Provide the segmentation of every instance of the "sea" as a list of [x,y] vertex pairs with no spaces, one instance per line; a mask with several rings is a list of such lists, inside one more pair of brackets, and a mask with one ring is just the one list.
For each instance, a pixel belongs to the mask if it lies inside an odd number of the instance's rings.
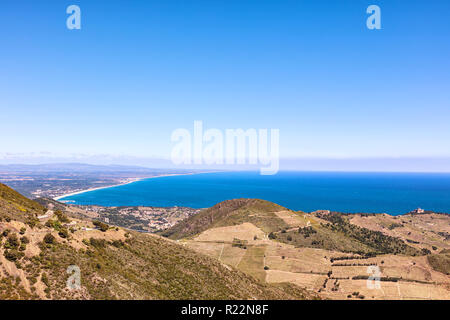
[[83,205],[120,206],[143,206],[166,207],[178,206],[196,208],[207,208],[225,200],[241,198],[255,198],[267,200],[297,211],[311,212],[317,210],[327,210],[350,213],[387,213],[393,215],[403,214],[419,208],[436,212],[450,213],[450,173],[362,173],[340,172],[283,172],[270,176],[261,175],[257,172],[220,172],[218,173],[205,173],[151,178],[124,185],[91,191],[62,198],[60,201]]

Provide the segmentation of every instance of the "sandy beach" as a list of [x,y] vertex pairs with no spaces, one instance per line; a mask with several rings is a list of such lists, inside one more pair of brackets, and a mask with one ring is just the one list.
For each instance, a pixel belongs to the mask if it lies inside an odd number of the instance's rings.
[[87,189],[69,193],[56,197],[52,198],[57,201],[58,201],[63,198],[88,192],[104,189],[116,187],[125,185],[129,184],[148,179],[158,178],[172,176],[189,175],[196,174],[198,173],[181,173],[179,174],[166,174],[150,177],[143,178],[139,178],[127,179],[129,180],[122,183],[121,183],[113,185],[101,187]]

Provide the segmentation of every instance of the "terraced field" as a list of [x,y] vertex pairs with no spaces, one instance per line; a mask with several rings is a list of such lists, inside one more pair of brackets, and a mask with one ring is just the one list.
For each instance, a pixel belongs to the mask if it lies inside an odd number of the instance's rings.
[[[323,298],[344,299],[450,299],[450,276],[436,270],[429,264],[430,255],[418,254],[419,249],[427,247],[428,243],[421,243],[413,249],[409,249],[403,254],[357,254],[362,248],[371,253],[371,246],[358,241],[341,232],[335,232],[323,225],[329,222],[320,215],[308,214],[286,210],[279,210],[270,215],[266,213],[253,220],[263,226],[266,231],[251,222],[210,228],[192,237],[182,240],[185,245],[197,251],[208,255],[231,267],[235,267],[262,282],[274,284],[287,282],[309,290],[313,294],[318,294]],[[421,223],[415,227],[423,234],[436,234],[434,243],[446,248],[449,241],[439,238],[438,229],[424,230],[422,222],[432,219],[448,219],[439,216],[431,218],[421,218]],[[315,238],[322,233],[329,237],[324,248],[315,247],[308,238]],[[373,270],[379,270],[379,288],[370,286]],[[281,230],[273,231],[273,225],[281,225],[281,221],[273,224],[274,216],[281,220],[286,226]],[[290,235],[296,235],[304,241],[287,240]],[[310,230],[305,228],[313,228],[317,233],[303,232],[298,230]],[[338,244],[335,249],[326,247],[331,242]],[[355,217],[351,222],[356,223],[366,218]],[[391,222],[387,220],[385,229],[391,231],[389,227]],[[270,216],[270,222],[261,222],[264,218]],[[379,239],[389,241],[389,237],[385,238],[381,235]],[[444,233],[448,226],[443,226]],[[430,225],[432,229],[437,225]],[[348,248],[346,252],[341,248]],[[386,234],[393,236],[392,232]]]

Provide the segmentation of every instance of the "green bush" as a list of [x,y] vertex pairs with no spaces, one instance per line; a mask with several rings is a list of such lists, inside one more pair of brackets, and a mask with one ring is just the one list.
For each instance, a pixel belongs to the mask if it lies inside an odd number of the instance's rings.
[[4,247],[7,249],[17,249],[19,246],[20,245],[19,240],[16,234],[14,233],[13,233],[9,235],[6,242],[5,243]]
[[27,244],[31,241],[27,238],[29,237],[24,236],[22,238],[21,236],[21,240],[20,238],[22,244]]
[[65,239],[69,237],[69,234],[67,229],[66,228],[62,228],[58,233],[58,234],[60,237]]
[[107,240],[101,239],[90,238],[90,245],[91,245],[97,248],[102,248],[106,247],[107,242],[105,241]]
[[106,232],[109,228],[109,224],[108,226],[107,224],[100,221],[96,221],[98,220],[94,221],[93,222],[94,226],[98,227],[102,232]]
[[13,262],[18,260],[24,256],[24,254],[23,253],[16,250],[5,250],[4,255],[6,259]]
[[54,244],[56,241],[55,237],[52,234],[48,233],[44,236],[44,242],[48,244]]
[[71,220],[67,217],[68,216],[59,210],[58,210],[54,212],[56,213],[55,214],[60,222],[63,223],[69,223],[70,221]]

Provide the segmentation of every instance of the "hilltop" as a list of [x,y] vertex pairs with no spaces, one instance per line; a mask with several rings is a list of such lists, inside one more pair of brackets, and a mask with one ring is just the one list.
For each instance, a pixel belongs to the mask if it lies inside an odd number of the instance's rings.
[[[407,214],[395,217],[384,214],[344,214],[325,210],[309,213],[293,211],[263,200],[253,199],[239,199],[222,202],[191,217],[162,233],[166,237],[177,239],[185,245],[246,273],[265,284],[287,282],[306,288],[312,293],[319,294],[322,298],[343,299],[450,299],[449,254],[450,215],[430,213],[418,215]],[[382,286],[380,290],[369,290],[366,284],[371,268],[379,268]]]
[[275,213],[286,209],[278,205],[268,201],[256,199],[236,199],[221,202],[210,208],[206,209],[195,215],[181,222],[172,228],[162,232],[163,236],[173,239],[179,239],[195,235],[210,228],[229,225],[236,225],[245,222],[252,222],[264,229],[270,230],[287,226],[284,222],[277,218]]
[[[316,297],[301,288],[288,283],[270,284],[261,283],[245,273],[173,241],[154,235],[142,234],[79,217],[72,217],[59,210],[50,210],[37,203],[26,198],[4,185],[0,185],[0,235],[1,240],[0,257],[0,299],[303,299]],[[67,271],[70,265],[79,266],[81,278],[81,289],[73,290],[67,288],[66,283],[70,276]]]

